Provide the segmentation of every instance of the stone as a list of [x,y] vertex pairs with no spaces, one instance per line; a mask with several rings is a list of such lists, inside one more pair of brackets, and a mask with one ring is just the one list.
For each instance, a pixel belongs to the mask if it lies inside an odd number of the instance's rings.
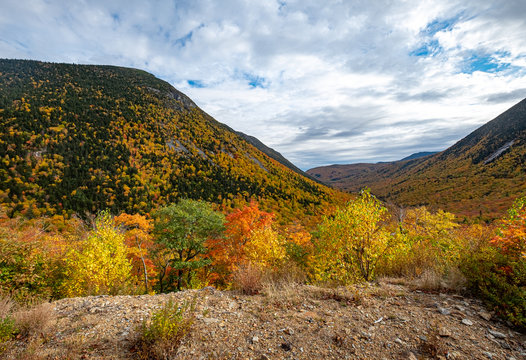
[[450,310],[446,308],[438,307],[438,311],[443,315],[447,315],[451,314]]
[[442,337],[449,337],[453,334],[452,333],[448,328],[444,327],[440,327],[438,331],[439,335]]
[[253,336],[251,340],[253,344],[254,343],[257,343],[259,341],[259,337],[257,336]]
[[203,318],[202,321],[207,325],[209,325],[213,323],[219,322],[219,319],[213,318]]
[[472,326],[473,324],[474,323],[470,320],[465,318],[466,319],[462,319],[462,324],[469,326]]
[[400,345],[404,345],[404,343],[401,339],[397,338],[393,341],[396,343]]
[[487,321],[490,321],[492,317],[492,315],[488,312],[484,311],[480,311],[478,314],[480,317]]
[[503,333],[490,329],[488,329],[488,332],[496,338],[503,339],[507,338],[507,335]]
[[407,359],[410,360],[418,360],[416,356],[415,357],[414,353],[410,352]]

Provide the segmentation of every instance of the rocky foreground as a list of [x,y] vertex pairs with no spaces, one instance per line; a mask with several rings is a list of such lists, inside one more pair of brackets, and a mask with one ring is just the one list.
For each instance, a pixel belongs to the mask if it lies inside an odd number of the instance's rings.
[[526,336],[515,331],[489,313],[478,300],[447,293],[425,293],[390,281],[378,284],[348,288],[329,289],[310,286],[268,286],[261,294],[252,296],[206,288],[170,294],[134,296],[104,296],[64,299],[52,303],[54,318],[47,336],[32,351],[33,358],[64,359],[137,359],[133,346],[137,337],[137,328],[149,314],[171,298],[177,301],[196,299],[196,318],[190,335],[184,339],[173,359],[422,359],[526,359]]

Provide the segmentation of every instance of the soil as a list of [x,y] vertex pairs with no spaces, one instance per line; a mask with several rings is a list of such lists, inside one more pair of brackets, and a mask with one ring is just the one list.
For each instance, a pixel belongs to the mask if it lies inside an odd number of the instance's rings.
[[[63,299],[52,303],[54,319],[46,335],[31,354],[39,359],[136,359],[137,355],[134,349],[140,325],[155,310],[171,299],[178,302],[196,300],[195,321],[189,334],[170,358],[177,359],[407,359],[526,359],[526,335],[515,331],[486,310],[479,300],[450,293],[430,293],[417,290],[393,281],[384,281],[377,284],[332,289],[303,285],[268,286],[259,295],[246,295],[233,291],[219,291],[211,287],[168,294],[132,296],[99,296]],[[29,346],[20,339],[19,348]],[[27,348],[23,354],[29,354]]]

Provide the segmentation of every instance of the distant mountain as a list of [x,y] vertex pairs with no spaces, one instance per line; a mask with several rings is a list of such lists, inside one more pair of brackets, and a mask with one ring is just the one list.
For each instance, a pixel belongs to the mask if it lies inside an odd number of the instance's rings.
[[445,209],[467,217],[479,216],[486,218],[493,218],[502,214],[515,198],[526,194],[526,98],[494,119],[473,132],[443,152],[414,159],[407,159],[392,163],[336,165],[311,169],[306,172],[320,180],[337,188],[353,192],[367,186],[380,198],[403,206],[424,205]]
[[417,152],[419,153],[414,153],[398,161],[403,161],[415,159],[427,156],[436,154],[438,152]]
[[[86,214],[109,208],[112,212],[147,213],[159,206],[183,198],[203,199],[228,208],[253,199],[259,201],[263,209],[276,212],[281,218],[306,217],[320,213],[324,206],[333,203],[338,196],[336,192],[301,175],[293,165],[276,152],[260,143],[255,146],[247,138],[215,120],[203,111],[189,98],[165,82],[144,71],[120,67],[42,63],[35,61],[0,60],[0,205],[11,215],[22,212],[28,216]],[[271,158],[265,153],[278,154]],[[264,153],[256,147],[265,149]]]

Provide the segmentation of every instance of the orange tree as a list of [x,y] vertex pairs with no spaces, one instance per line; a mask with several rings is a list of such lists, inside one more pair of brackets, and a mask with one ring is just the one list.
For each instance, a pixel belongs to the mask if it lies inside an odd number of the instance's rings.
[[154,245],[150,234],[153,228],[153,221],[142,215],[137,214],[131,215],[123,213],[115,218],[115,223],[125,230],[125,242],[129,249],[128,255],[131,259],[133,268],[133,275],[137,278],[143,278],[144,286],[144,291],[148,293],[150,280],[156,275],[155,267],[149,256],[149,250]]
[[265,228],[270,228],[273,222],[274,216],[273,214],[260,210],[258,205],[254,200],[251,203],[233,211],[226,216],[224,236],[220,238],[210,239],[207,243],[210,249],[210,254],[213,259],[214,268],[216,273],[215,280],[220,283],[227,282],[229,276],[239,265],[247,262],[246,246],[255,233],[259,238]]

